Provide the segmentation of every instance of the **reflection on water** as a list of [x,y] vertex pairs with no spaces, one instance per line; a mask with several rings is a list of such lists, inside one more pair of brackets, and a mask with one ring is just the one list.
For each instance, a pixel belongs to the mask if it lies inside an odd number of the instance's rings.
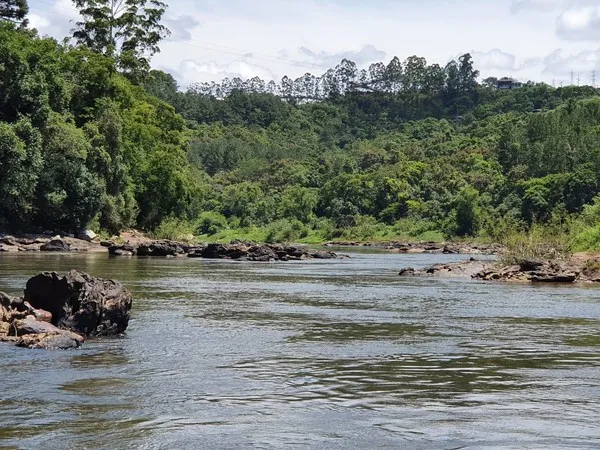
[[134,314],[126,337],[88,342],[82,350],[66,352],[29,351],[0,344],[0,448],[153,448],[310,447],[321,448],[378,447],[405,448],[526,447],[545,448],[600,446],[600,290],[586,287],[516,286],[449,280],[399,278],[398,268],[451,260],[457,256],[360,253],[350,260],[291,263],[244,263],[179,259],[110,259],[103,255],[38,255],[0,256],[0,289],[17,295],[29,277],[42,270],[85,270],[97,276],[120,279],[135,293]]

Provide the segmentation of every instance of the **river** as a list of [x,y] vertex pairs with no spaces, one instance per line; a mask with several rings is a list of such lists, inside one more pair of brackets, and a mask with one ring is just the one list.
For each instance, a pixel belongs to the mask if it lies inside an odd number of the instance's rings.
[[595,448],[600,447],[600,290],[590,287],[519,286],[456,280],[398,278],[399,268],[455,260],[456,256],[353,253],[350,260],[277,263],[244,263],[183,259],[112,259],[104,255],[24,255],[0,257],[0,290],[19,295],[29,277],[46,269],[65,272],[74,267],[100,277],[120,279],[134,294],[133,316],[126,337],[88,342],[77,351],[32,351],[0,343],[0,448],[149,448],[455,448]]

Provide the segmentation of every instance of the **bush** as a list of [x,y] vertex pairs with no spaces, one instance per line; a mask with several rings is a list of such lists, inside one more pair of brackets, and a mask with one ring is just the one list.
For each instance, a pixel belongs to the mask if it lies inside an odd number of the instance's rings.
[[504,250],[501,260],[503,264],[510,265],[517,264],[525,259],[534,260],[554,259],[563,260],[568,259],[571,255],[571,244],[568,230],[559,225],[547,226],[534,225],[528,232],[521,232],[514,230],[506,234],[500,241],[504,248]]
[[197,221],[196,232],[199,234],[209,235],[213,235],[218,233],[223,230],[227,229],[228,227],[227,219],[223,215],[213,211],[208,211],[201,213]]
[[171,217],[163,220],[161,223],[151,234],[154,239],[166,239],[180,241],[189,242],[194,240],[194,234],[195,226],[190,222],[176,218]]
[[275,243],[292,242],[308,236],[309,230],[302,222],[295,220],[281,219],[270,224],[266,229],[267,230],[265,241],[268,243]]

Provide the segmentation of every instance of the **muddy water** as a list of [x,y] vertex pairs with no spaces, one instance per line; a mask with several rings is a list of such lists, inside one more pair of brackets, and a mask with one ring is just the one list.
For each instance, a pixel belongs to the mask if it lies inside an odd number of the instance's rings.
[[104,255],[0,256],[0,289],[18,295],[29,277],[43,270],[84,270],[94,275],[122,280],[135,295],[133,318],[125,338],[86,343],[82,350],[61,352],[31,351],[0,344],[0,448],[230,448],[235,447],[290,448],[475,448],[486,447],[537,448],[600,447],[600,290],[594,288],[512,286],[456,280],[408,279],[397,277],[398,268],[452,260],[457,256],[356,253],[351,260],[292,263],[239,263],[181,259],[111,259]]

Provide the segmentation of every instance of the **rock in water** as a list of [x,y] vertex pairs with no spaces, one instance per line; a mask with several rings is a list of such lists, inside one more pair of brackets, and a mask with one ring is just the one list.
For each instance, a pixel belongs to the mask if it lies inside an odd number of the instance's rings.
[[71,250],[70,245],[62,239],[58,238],[55,238],[50,241],[40,246],[40,250],[48,252],[70,252]]
[[149,244],[145,244],[141,245],[137,248],[137,254],[140,256],[144,256],[161,257],[182,255],[186,254],[185,250],[177,243],[172,241],[157,241]]
[[87,336],[105,336],[118,334],[124,332],[128,325],[132,303],[132,297],[120,282],[95,278],[87,274],[72,271],[67,275],[63,277],[56,273],[43,273],[32,278],[27,282],[24,299],[31,304],[33,308],[47,311],[52,314],[52,324],[61,329],[69,330]]

